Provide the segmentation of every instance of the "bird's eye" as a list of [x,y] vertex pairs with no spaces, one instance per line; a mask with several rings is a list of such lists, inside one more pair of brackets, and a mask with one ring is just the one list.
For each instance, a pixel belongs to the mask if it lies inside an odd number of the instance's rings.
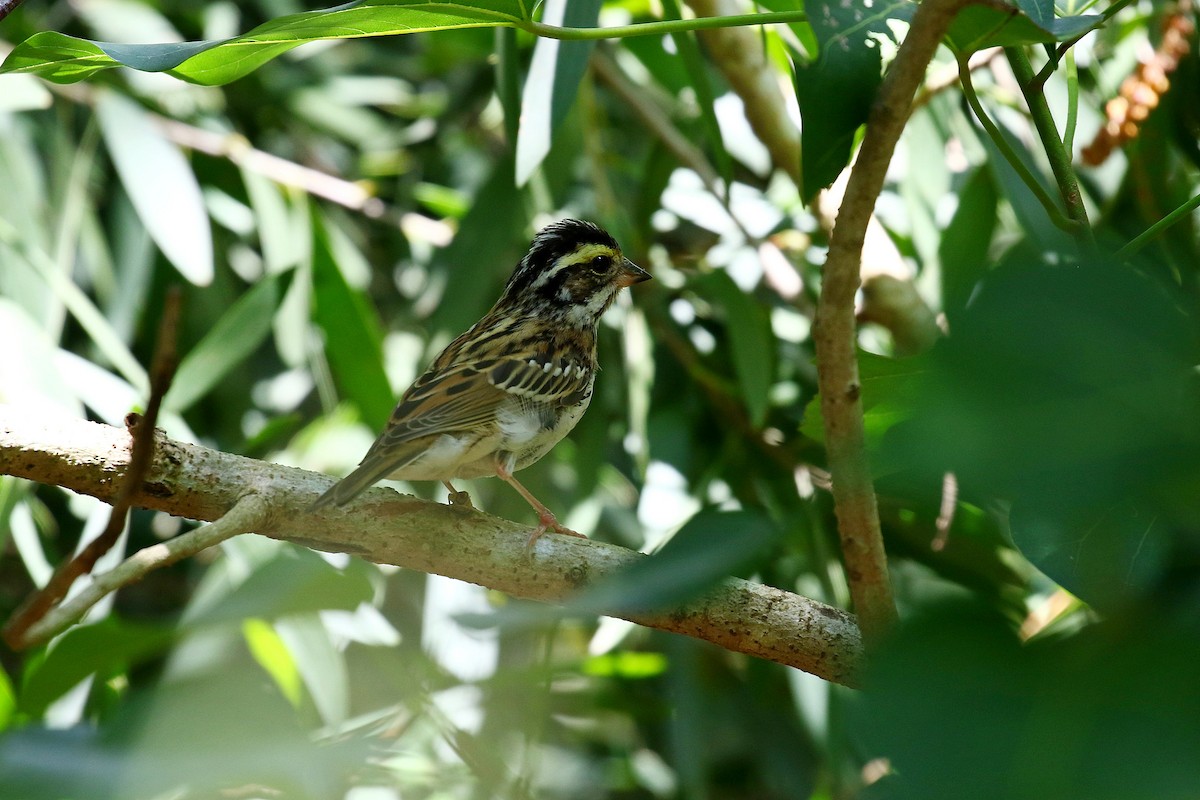
[[588,266],[589,270],[595,274],[602,274],[608,271],[612,263],[612,258],[608,255],[596,255],[590,262]]

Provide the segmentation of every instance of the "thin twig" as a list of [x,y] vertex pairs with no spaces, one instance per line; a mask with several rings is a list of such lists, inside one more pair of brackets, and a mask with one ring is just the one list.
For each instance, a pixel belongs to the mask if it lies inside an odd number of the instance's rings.
[[253,493],[243,496],[226,515],[215,521],[171,539],[142,549],[108,572],[95,576],[90,584],[73,598],[50,611],[40,620],[31,626],[24,636],[24,646],[38,645],[51,639],[82,618],[88,610],[110,593],[138,581],[151,571],[168,566],[239,534],[250,532],[263,525],[269,516],[269,504],[260,494]]
[[0,0],[0,22],[15,10],[24,0]]
[[596,28],[582,28],[553,26],[530,20],[515,23],[517,27],[541,37],[565,40],[592,40],[652,35],[665,35],[675,33],[721,28],[773,24],[798,23],[807,21],[807,15],[802,11],[765,12],[717,17],[703,17],[688,19],[663,20],[619,26]]
[[73,558],[60,565],[43,588],[28,598],[3,627],[3,638],[12,649],[21,649],[31,643],[29,631],[50,612],[52,608],[66,596],[74,582],[82,575],[90,573],[99,559],[113,547],[125,527],[129,512],[146,476],[154,455],[154,432],[161,403],[169,387],[178,361],[176,345],[181,303],[181,296],[177,287],[172,287],[166,295],[155,354],[152,363],[149,398],[143,415],[131,414],[125,420],[132,439],[130,460],[105,529]]

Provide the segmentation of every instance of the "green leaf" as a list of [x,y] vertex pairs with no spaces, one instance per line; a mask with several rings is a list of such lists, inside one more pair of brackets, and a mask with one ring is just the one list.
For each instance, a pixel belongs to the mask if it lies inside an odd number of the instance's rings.
[[[1041,0],[1026,0],[1018,4],[1026,11],[1033,11],[1029,15],[982,5],[971,5],[959,11],[947,34],[947,40],[956,51],[963,55],[994,46],[1015,46],[1064,41],[1083,34],[1102,20],[1098,15],[1081,15],[1066,17],[1053,17],[1052,3],[1045,3]],[[1043,9],[1043,5],[1050,6],[1049,16]]]
[[529,18],[520,0],[459,0],[455,2],[377,1],[362,0],[323,10],[298,13],[275,18],[242,36],[213,41],[133,45],[90,41],[54,32],[37,33],[17,46],[0,67],[0,72],[34,73],[57,83],[75,82],[120,65],[147,72],[168,72],[184,80],[205,85],[223,85],[248,74],[267,61],[303,43],[319,40],[403,34],[451,29],[513,25]]
[[696,513],[657,553],[633,563],[610,577],[587,588],[569,602],[568,608],[579,611],[610,614],[639,613],[676,606],[698,596],[726,577],[737,574],[757,561],[777,539],[779,530],[769,517],[759,510],[723,511],[709,508]]
[[525,190],[515,189],[513,178],[514,160],[508,156],[496,163],[486,181],[472,198],[470,209],[451,243],[433,256],[434,269],[444,275],[448,287],[452,287],[454,302],[442,302],[431,316],[432,328],[457,335],[474,323],[495,300],[500,286],[516,265],[529,242],[523,234],[528,221]]
[[1125,497],[1114,497],[1109,501],[1072,509],[1069,500],[1052,508],[1043,503],[1026,501],[1020,498],[1012,506],[1009,523],[1013,542],[1029,561],[1054,581],[1090,605],[1104,612],[1111,612],[1148,594],[1161,580],[1172,559],[1175,541],[1180,532],[1172,530],[1170,521],[1158,516],[1159,508]]
[[725,312],[725,320],[734,368],[740,389],[752,423],[757,426],[765,421],[773,375],[775,346],[769,317],[765,308],[737,286],[725,271],[713,271],[696,282],[696,288],[708,294]]
[[998,197],[993,179],[985,168],[977,168],[958,192],[958,206],[950,222],[945,228],[938,246],[938,258],[941,274],[943,309],[952,321],[966,305],[971,293],[990,265],[988,257],[992,236],[997,223]]
[[884,444],[890,460],[924,474],[956,473],[961,491],[1012,501],[1012,537],[1031,561],[1089,601],[1108,606],[1128,599],[1157,579],[1164,556],[1194,520],[1200,489],[1200,422],[1195,412],[1200,389],[1200,324],[1175,294],[1125,266],[1093,261],[1061,268],[1021,258],[991,269],[945,339],[930,353],[929,369],[913,401],[913,419],[893,429]]
[[355,561],[344,570],[337,569],[313,552],[297,547],[280,549],[279,555],[262,565],[233,590],[212,604],[185,618],[183,624],[188,628],[240,621],[250,618],[271,619],[329,609],[353,610],[361,603],[371,600],[374,593],[367,574],[370,567]]
[[[332,640],[331,635],[318,616],[291,616],[275,622],[275,629],[286,646],[323,721],[327,724],[338,724],[345,720],[349,712],[349,686],[344,656]],[[362,600],[369,599],[369,593]]]
[[19,695],[19,707],[23,713],[36,717],[41,716],[47,707],[91,675],[98,674],[105,678],[162,652],[175,640],[176,632],[167,627],[126,622],[110,617],[98,623],[74,627],[62,635],[27,675]]
[[860,3],[847,3],[840,0],[817,0],[806,4],[806,10],[821,47],[817,62],[806,65],[796,58],[795,88],[803,122],[801,133],[803,157],[802,191],[805,198],[810,198],[833,182],[848,163],[855,135],[859,127],[866,123],[870,107],[882,78],[880,47],[871,37],[893,37],[887,24],[890,19],[909,19],[915,4],[906,1],[883,3],[870,8]]
[[[1085,798],[1089,800],[1182,799],[1200,795],[1200,771],[1195,770],[1195,754],[1200,751],[1200,693],[1195,690],[1196,663],[1200,663],[1200,637],[1195,636],[1194,615],[1180,608],[1173,623],[1162,613],[1139,612],[1054,640],[1021,642],[1010,623],[989,612],[960,604],[926,611],[895,632],[871,658],[864,691],[849,720],[853,736],[873,752],[888,752],[894,773],[872,788],[871,797],[959,800],[969,784],[971,800],[1027,800],[1031,798]],[[914,731],[938,730],[939,754],[931,758],[928,741]],[[984,786],[974,777],[984,773],[1005,776]]]
[[305,799],[343,797],[350,786],[360,781],[364,763],[368,762],[368,742],[363,738],[344,737],[335,742],[319,742],[298,720],[294,709],[265,683],[259,670],[238,668],[235,659],[186,676],[155,681],[150,689],[134,687],[100,724],[82,724],[65,731],[30,725],[0,738],[0,766],[6,797],[38,800],[85,798],[220,797],[232,786],[268,786],[281,797]]
[[1048,30],[1055,20],[1055,10],[1053,0],[1016,0],[1016,4],[1037,26]]
[[280,636],[270,624],[258,618],[250,618],[243,621],[242,632],[251,655],[271,677],[285,698],[295,707],[299,707],[302,699],[302,679],[295,660]]
[[[857,354],[865,428],[873,475],[877,477],[892,472],[897,463],[880,450],[884,437],[893,426],[913,416],[915,402],[929,368],[928,358],[923,355],[904,358],[891,358],[859,350]],[[824,429],[820,395],[815,395],[805,409],[800,430],[802,434],[819,442],[824,442]]]
[[273,318],[284,290],[283,285],[291,280],[291,272],[262,279],[227,310],[200,341],[182,359],[170,389],[164,399],[164,408],[180,413],[184,412],[220,383],[232,369],[253,353],[262,343],[270,332]]
[[[522,98],[516,149],[516,182],[519,187],[525,184],[549,152],[553,136],[574,103],[580,81],[585,73],[594,41],[562,41],[541,37],[536,43]],[[547,0],[543,14],[543,23],[572,27],[597,27],[601,0]]]
[[16,696],[12,685],[6,673],[0,671],[0,733],[8,728],[12,721],[13,715],[16,710]]
[[[689,85],[695,93],[700,113],[700,120],[716,163],[717,171],[724,181],[727,193],[733,181],[733,161],[725,147],[715,109],[716,98],[711,81],[708,64],[693,33],[679,32],[672,34],[672,40],[686,71]],[[682,13],[678,0],[664,0],[663,7],[667,19],[682,19]]]
[[391,414],[395,399],[383,367],[382,334],[378,318],[364,295],[351,289],[334,259],[324,221],[314,212],[312,266],[314,318],[325,334],[325,351],[336,382],[342,394],[354,401],[367,424],[374,429],[382,430]]
[[169,141],[144,109],[133,101],[113,91],[98,91],[95,106],[98,122],[113,163],[124,187],[148,232],[165,256],[188,281],[201,287],[211,283],[214,270],[211,231],[200,188],[192,169],[178,147]]

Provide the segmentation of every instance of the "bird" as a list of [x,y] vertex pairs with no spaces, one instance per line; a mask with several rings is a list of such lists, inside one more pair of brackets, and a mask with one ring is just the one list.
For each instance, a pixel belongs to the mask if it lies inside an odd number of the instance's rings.
[[512,486],[538,514],[538,523],[526,543],[529,550],[546,531],[576,536],[582,535],[560,524],[554,514],[517,480],[514,473],[538,461],[573,429],[590,404],[597,370],[597,325],[622,289],[650,279],[650,274],[624,256],[615,239],[601,227],[587,221],[564,219],[540,230],[512,273],[496,303],[476,324],[451,342],[401,396],[385,428],[366,453],[358,467],[319,497],[310,510],[345,505],[380,479],[437,480],[447,488],[451,505],[470,505],[469,495],[455,489],[452,480],[496,476]]

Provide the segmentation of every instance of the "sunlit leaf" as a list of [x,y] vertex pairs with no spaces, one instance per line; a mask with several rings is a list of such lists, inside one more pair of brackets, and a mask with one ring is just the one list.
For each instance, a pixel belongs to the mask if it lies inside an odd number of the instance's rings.
[[349,712],[349,686],[344,658],[319,618],[314,616],[290,616],[275,622],[275,630],[287,648],[322,719],[328,724],[336,724],[345,720]]
[[169,142],[143,108],[123,95],[112,92],[98,92],[96,103],[96,113],[108,150],[125,189],[152,238],[167,258],[188,281],[203,287],[212,281],[214,267],[211,233],[201,191],[191,168],[177,146]]
[[511,25],[527,18],[521,0],[461,0],[457,2],[421,2],[401,0],[374,2],[363,0],[324,10],[303,12],[274,18],[242,36],[216,41],[134,45],[90,41],[55,32],[40,32],[15,47],[0,68],[0,72],[34,73],[55,82],[68,83],[87,78],[102,70],[123,66],[150,72],[168,71],[179,78],[204,85],[223,85],[246,75],[273,58],[307,41],[404,34],[450,29]]
[[202,610],[185,618],[187,627],[207,626],[220,623],[239,622],[248,618],[275,619],[279,617],[329,609],[351,610],[372,597],[372,589],[365,573],[364,565],[358,564],[343,570],[336,569],[314,553],[298,548],[288,548],[256,570],[233,590]]
[[286,645],[270,624],[260,619],[252,618],[244,621],[242,631],[249,649],[254,658],[273,679],[283,695],[295,706],[300,706],[302,692],[302,680],[295,661],[289,652]]
[[[594,41],[563,41],[547,38],[537,40],[523,91],[516,151],[516,185],[525,184],[550,150],[553,135],[573,105],[580,81],[585,73],[588,59],[594,46]],[[543,14],[543,23],[572,27],[596,27],[601,1],[597,0],[547,0]]]

